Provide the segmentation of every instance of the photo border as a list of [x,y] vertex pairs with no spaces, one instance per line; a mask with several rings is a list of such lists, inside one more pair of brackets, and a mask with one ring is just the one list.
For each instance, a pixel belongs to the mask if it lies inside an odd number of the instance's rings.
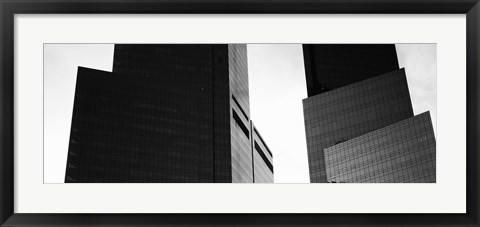
[[[50,226],[55,225],[64,226],[103,225],[116,226],[156,226],[160,225],[183,226],[253,226],[280,225],[284,226],[367,225],[378,225],[382,226],[395,225],[424,226],[429,225],[479,226],[479,186],[478,162],[479,128],[479,71],[480,7],[479,0],[338,0],[334,1],[326,0],[270,0],[248,1],[232,0],[145,0],[138,2],[131,0],[99,0],[95,1],[59,0],[0,0],[0,9],[2,21],[0,32],[0,89],[1,93],[0,132],[0,223],[4,226]],[[467,60],[466,64],[467,70],[467,161],[467,205],[465,214],[34,214],[14,213],[14,125],[14,14],[173,14],[171,13],[194,14],[311,14],[341,13],[346,14],[466,14]]]

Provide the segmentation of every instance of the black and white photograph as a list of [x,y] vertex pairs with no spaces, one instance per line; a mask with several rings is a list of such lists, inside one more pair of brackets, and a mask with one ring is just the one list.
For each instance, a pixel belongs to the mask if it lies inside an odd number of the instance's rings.
[[363,0],[253,1],[162,1],[103,0],[87,1],[43,0],[0,0],[1,28],[0,85],[1,127],[0,226],[249,226],[377,226],[479,226],[479,191],[480,73],[479,58],[480,0],[372,1]]
[[206,44],[66,43],[47,43],[43,45],[44,63],[44,183],[291,183],[436,183],[437,81],[437,45],[433,43],[332,44],[314,43],[271,44],[255,43]]

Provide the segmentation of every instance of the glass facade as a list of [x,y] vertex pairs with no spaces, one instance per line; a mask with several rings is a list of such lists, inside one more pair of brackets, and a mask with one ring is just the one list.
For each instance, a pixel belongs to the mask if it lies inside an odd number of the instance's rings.
[[329,147],[324,150],[325,155],[327,179],[328,182],[343,183],[359,182],[374,183],[430,183],[436,181],[436,144],[429,111],[368,133],[333,146]]
[[205,182],[253,182],[253,162],[250,138],[247,61],[246,56],[246,45],[203,45],[153,45],[122,44],[115,45],[113,73],[79,67],[78,71],[65,182],[172,182],[200,183]]
[[311,182],[322,183],[327,182],[327,177],[325,164],[324,149],[346,141],[372,131],[386,126],[413,116],[413,112],[404,69],[401,69],[371,78],[333,90],[310,97],[303,100],[305,126],[306,130],[310,177]]
[[399,69],[398,61],[394,44],[303,44],[304,59],[307,87],[308,97],[313,96],[331,90],[375,76]]

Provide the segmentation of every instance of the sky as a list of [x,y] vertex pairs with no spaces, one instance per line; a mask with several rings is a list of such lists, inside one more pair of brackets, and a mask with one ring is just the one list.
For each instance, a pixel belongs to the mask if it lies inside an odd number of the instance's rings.
[[[273,162],[275,170],[275,183],[309,183],[307,151],[303,115],[302,99],[307,97],[303,60],[303,56],[301,44],[247,44],[250,99],[250,116],[260,133],[272,152],[274,157]],[[74,97],[77,67],[80,66],[112,72],[114,44],[44,44],[44,183],[63,183],[64,181]],[[400,67],[405,67],[410,94],[415,115],[430,110],[434,129],[436,133],[436,44],[396,44],[397,53]]]

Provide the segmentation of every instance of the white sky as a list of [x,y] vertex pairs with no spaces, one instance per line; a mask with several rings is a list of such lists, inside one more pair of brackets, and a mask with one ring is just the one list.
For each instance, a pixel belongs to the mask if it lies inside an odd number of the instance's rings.
[[[307,153],[303,114],[302,99],[307,97],[302,51],[301,44],[248,44],[248,57],[251,117],[274,156],[275,183],[309,183]],[[108,71],[112,71],[113,59],[113,44],[45,44],[44,49],[44,152],[44,183],[63,183],[64,180],[74,96],[77,67],[81,66]],[[436,131],[436,44],[396,44],[400,67],[405,67],[414,111],[415,115],[430,110],[434,127]]]

